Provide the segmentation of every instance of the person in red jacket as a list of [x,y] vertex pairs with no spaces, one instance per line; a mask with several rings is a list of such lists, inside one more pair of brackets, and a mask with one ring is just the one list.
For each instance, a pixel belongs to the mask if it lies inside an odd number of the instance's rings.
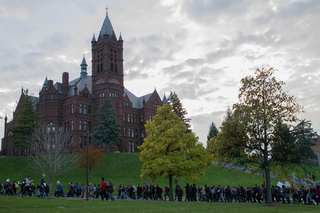
[[102,201],[103,201],[105,197],[107,201],[108,200],[106,192],[107,188],[106,185],[106,181],[105,183],[104,178],[101,178],[101,197]]

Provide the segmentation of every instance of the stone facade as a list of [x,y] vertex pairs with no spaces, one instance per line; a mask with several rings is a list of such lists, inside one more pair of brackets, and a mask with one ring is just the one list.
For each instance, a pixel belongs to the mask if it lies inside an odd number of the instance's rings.
[[[145,123],[155,115],[157,107],[163,104],[156,90],[148,94],[141,97],[137,97],[124,87],[123,56],[123,41],[121,35],[117,39],[109,18],[107,14],[102,26],[98,39],[93,36],[91,43],[92,59],[92,76],[88,75],[87,70],[88,66],[84,57],[80,66],[80,76],[73,80],[69,81],[69,73],[62,73],[62,83],[54,82],[46,78],[38,97],[34,97],[36,104],[36,111],[39,112],[39,123],[52,129],[58,128],[62,128],[70,134],[70,140],[74,141],[70,153],[75,153],[79,148],[84,146],[86,139],[84,136],[87,131],[94,131],[95,119],[100,103],[107,97],[109,97],[116,111],[116,121],[122,125],[122,129],[119,135],[119,144],[109,150],[111,151],[128,152],[137,152],[137,146],[141,145],[146,134],[144,127]],[[24,156],[29,155],[29,150],[24,150],[12,146],[12,140],[9,136],[10,134],[9,130],[11,126],[16,125],[12,119],[9,123],[6,116],[5,121],[4,137],[2,140],[2,155],[9,156]],[[15,115],[19,113],[23,99],[21,96],[14,114]],[[106,147],[100,147],[106,151]]]

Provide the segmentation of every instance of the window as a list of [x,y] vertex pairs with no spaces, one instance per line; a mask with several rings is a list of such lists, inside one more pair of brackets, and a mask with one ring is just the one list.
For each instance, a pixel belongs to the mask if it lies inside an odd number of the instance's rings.
[[71,121],[70,124],[70,130],[73,131],[73,121]]
[[151,122],[152,120],[152,116],[150,114],[149,119]]
[[70,124],[68,120],[67,125],[67,132],[69,132],[70,128]]
[[131,142],[129,142],[129,152],[131,152]]
[[73,114],[73,104],[71,104],[70,109],[70,114]]
[[48,133],[54,133],[55,131],[55,123],[51,122],[49,124],[48,122],[47,129]]
[[126,128],[124,126],[123,131],[123,135],[126,135]]
[[131,137],[131,130],[132,129],[128,128],[128,136]]
[[134,118],[134,123],[137,123],[137,115],[135,113]]
[[141,122],[143,123],[144,122],[144,118],[143,113],[140,117]]
[[135,132],[135,136],[137,139],[138,135],[138,130],[136,128]]
[[79,111],[81,115],[83,112],[83,105],[81,103],[80,106]]
[[83,93],[83,97],[85,97],[85,93]]
[[126,102],[123,102],[124,106],[126,106]]
[[79,141],[80,148],[82,148],[83,144],[83,138],[84,137],[80,136]]
[[64,126],[64,131],[66,134],[66,127],[67,123],[65,121]]
[[117,73],[117,64],[115,64],[115,73]]
[[134,130],[132,127],[132,132],[131,137],[134,137],[134,133],[135,135]]
[[91,122],[88,122],[88,131],[91,132]]
[[83,123],[81,119],[79,122],[79,130],[83,130]]
[[126,121],[126,114],[127,113],[123,112],[123,121]]
[[141,129],[141,138],[144,138],[144,131],[145,130]]
[[87,114],[87,105],[85,103],[83,113],[86,114]]
[[128,122],[131,122],[131,114],[128,113]]
[[84,121],[84,129],[82,130],[87,131],[87,121]]
[[132,152],[135,152],[134,142],[133,144],[132,142]]
[[88,115],[91,115],[91,105],[88,105]]

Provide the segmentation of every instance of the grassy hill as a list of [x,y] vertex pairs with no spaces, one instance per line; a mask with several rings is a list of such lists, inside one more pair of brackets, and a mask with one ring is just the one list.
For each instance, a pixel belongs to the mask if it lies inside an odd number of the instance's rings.
[[[106,181],[110,179],[117,185],[121,183],[126,185],[134,183],[136,186],[138,183],[142,184],[146,181],[140,179],[141,170],[143,162],[139,161],[139,153],[110,153],[104,155],[100,167],[92,169],[92,179],[88,182],[95,183],[101,183],[101,177],[104,177]],[[239,185],[248,186],[256,184],[262,184],[263,180],[261,176],[252,176],[248,174],[243,174],[237,175],[235,171],[230,171],[226,169],[221,169],[219,172],[219,166],[213,166],[205,169],[206,174],[195,184],[200,185],[208,184],[209,185]],[[31,175],[31,179],[36,183],[40,182],[41,174],[38,174],[30,172],[27,163],[28,157],[0,157],[0,182],[3,182],[7,179],[21,181],[29,175]],[[66,186],[67,183],[73,182],[86,182],[86,170],[75,167],[74,169],[58,177],[55,181],[59,180]],[[153,183],[151,183],[150,179],[146,179],[149,184],[159,184],[162,187],[169,184],[167,179],[160,177]],[[180,185],[184,185],[188,181],[185,179],[178,179]],[[271,183],[275,185],[279,180],[272,179]]]

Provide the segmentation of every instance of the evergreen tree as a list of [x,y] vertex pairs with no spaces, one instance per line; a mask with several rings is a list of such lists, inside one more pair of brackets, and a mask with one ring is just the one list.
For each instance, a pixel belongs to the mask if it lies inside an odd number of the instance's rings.
[[14,138],[13,142],[13,146],[18,147],[24,149],[28,148],[30,144],[29,144],[32,140],[32,135],[35,131],[36,128],[40,126],[36,120],[37,120],[38,115],[35,110],[35,106],[36,102],[34,101],[33,97],[29,95],[28,90],[27,88],[21,95],[20,100],[21,111],[15,115],[13,119],[14,123],[19,124],[17,125],[12,127],[8,130],[13,134],[10,137]]
[[219,132],[219,131],[216,126],[214,122],[212,122],[209,128],[209,132],[207,136],[207,141],[208,141],[212,138],[217,136]]
[[186,132],[189,133],[191,132],[190,126],[191,127],[190,123],[190,119],[185,117],[187,114],[187,112],[185,108],[183,108],[182,104],[176,93],[171,91],[168,99],[168,103],[172,106],[173,110],[174,111],[176,115],[178,115],[185,124],[187,127],[187,128]]
[[107,146],[107,150],[109,153],[109,147],[118,144],[118,138],[121,128],[120,123],[119,125],[116,121],[116,113],[109,98],[106,98],[103,102],[99,108],[98,112],[98,116],[96,118],[96,124],[93,135],[93,142],[96,143],[106,144]]
[[140,160],[144,162],[141,172],[141,178],[148,177],[153,181],[158,177],[162,176],[165,178],[169,179],[169,200],[173,202],[173,191],[172,184],[173,176],[178,178],[183,177],[188,179],[192,182],[199,180],[199,176],[203,176],[205,174],[204,167],[209,167],[212,165],[211,156],[208,150],[204,148],[202,144],[198,142],[198,138],[192,133],[186,133],[187,127],[173,111],[172,105],[165,104],[157,109],[157,113],[153,118],[154,121],[147,121],[146,128],[146,132],[148,133],[148,137],[144,139],[144,143],[138,147],[141,151]]

